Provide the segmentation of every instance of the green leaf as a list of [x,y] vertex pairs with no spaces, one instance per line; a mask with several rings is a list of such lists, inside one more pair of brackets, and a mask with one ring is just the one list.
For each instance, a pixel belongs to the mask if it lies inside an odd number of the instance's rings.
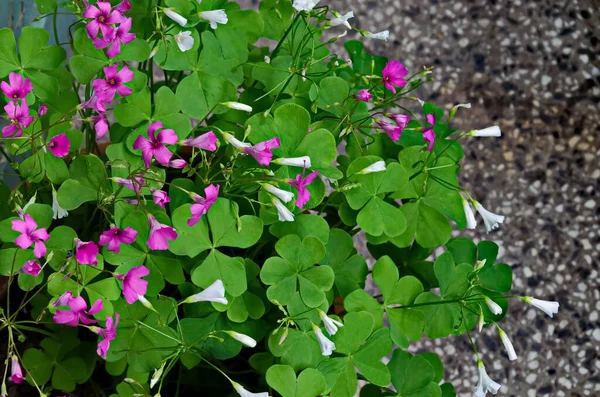
[[90,57],[76,54],[71,57],[69,61],[69,64],[74,77],[82,84],[88,84],[106,65],[105,61]]
[[352,312],[347,314],[344,318],[344,327],[340,328],[336,334],[331,339],[336,345],[336,353],[351,355],[355,353],[367,339],[370,336],[373,329],[373,317],[370,313],[362,311],[364,312]]
[[377,197],[373,197],[360,212],[357,217],[357,224],[367,233],[376,236],[384,234],[390,237],[394,237],[399,235],[406,229],[406,221],[402,211],[390,204]]
[[0,31],[0,78],[7,76],[10,72],[18,69],[20,63],[19,62],[17,55],[15,38],[12,29],[8,28],[2,28]]
[[68,169],[64,160],[49,153],[45,153],[44,156],[46,175],[50,181],[56,184],[61,184],[68,179],[69,175]]
[[418,202],[408,203],[400,207],[400,211],[404,214],[407,226],[404,232],[400,235],[389,240],[399,247],[409,247],[414,240],[422,247],[427,248],[435,248],[445,244],[449,239],[451,235],[452,229],[451,225],[443,215],[419,199]]
[[381,359],[389,354],[392,350],[392,342],[389,333],[389,329],[385,328],[381,328],[374,332],[366,342],[353,356],[353,360],[358,370],[362,373],[364,377],[372,383],[384,387],[390,383],[390,374],[385,364],[381,362]]
[[182,112],[188,116],[200,120],[204,119],[218,104],[229,101],[235,101],[237,98],[235,87],[232,83],[221,77],[201,72],[197,72],[185,77],[178,85],[176,93],[182,108]]
[[238,218],[238,207],[236,203],[227,199],[219,198],[212,206],[207,215],[209,223],[211,227],[212,238],[214,247],[218,247],[225,246],[229,247],[248,248],[254,245],[259,239],[262,233],[263,225],[262,220],[258,217],[246,215]]
[[38,12],[41,14],[48,14],[52,12],[56,9],[58,1],[59,0],[35,0],[36,6],[37,4]]
[[227,293],[233,296],[239,296],[245,292],[247,287],[246,282],[246,278],[243,261],[227,256],[216,250],[212,250],[201,264],[191,272],[191,278],[192,282],[200,287],[205,288],[212,284],[215,280],[220,279],[223,281]]
[[391,337],[394,343],[400,347],[405,348],[409,347],[409,341],[417,342],[421,338],[424,327],[424,314],[414,308],[387,308],[388,320],[390,324]]
[[467,238],[457,238],[450,240],[447,244],[447,248],[451,253],[454,259],[455,263],[459,264],[464,263],[474,266],[477,258],[477,248],[474,242]]
[[392,260],[389,256],[383,256],[374,264],[373,269],[373,278],[375,282],[380,289],[383,295],[387,297],[391,295],[397,281],[399,277],[398,269]]
[[274,40],[280,40],[285,31],[291,23],[292,17],[294,10],[291,3],[274,0],[262,0],[259,5],[259,12],[264,22],[264,37]]
[[366,262],[362,255],[356,253],[352,237],[347,233],[340,229],[331,229],[326,247],[326,253],[323,259],[318,263],[332,267],[335,275],[335,286],[343,297],[355,290],[363,289],[368,270]]
[[269,349],[275,357],[281,357],[281,363],[291,366],[296,371],[316,367],[323,358],[317,341],[311,336],[313,332],[304,332],[290,328],[286,340],[279,346],[279,341],[282,335],[282,330],[274,334],[270,335],[268,342]]
[[94,201],[103,197],[102,192],[111,190],[110,189],[104,164],[99,158],[94,155],[78,155],[72,162],[70,166],[70,177],[59,189],[57,195],[60,206],[67,210],[72,210],[78,207],[85,202]]
[[33,249],[24,250],[17,248],[9,248],[0,250],[0,275],[4,276],[8,276],[12,274],[17,274],[26,261],[35,259],[33,255]]
[[384,309],[373,297],[363,290],[355,290],[344,298],[344,308],[349,312],[359,312],[364,311],[368,312],[372,315],[375,329],[381,328],[383,325],[383,315]]
[[309,367],[300,373],[297,380],[294,369],[286,365],[273,365],[268,370],[266,374],[267,383],[277,391],[284,397],[316,397],[324,393],[327,386],[324,378],[319,371]]
[[21,60],[21,64],[27,67],[27,63],[38,53],[39,53],[48,41],[49,39],[49,34],[47,30],[40,28],[35,28],[27,26],[22,29],[22,31],[19,40],[19,51]]
[[468,276],[473,270],[471,266],[466,264],[455,265],[451,252],[446,252],[439,256],[434,263],[434,269],[437,280],[438,279],[442,296],[449,299],[453,297],[461,296],[466,290],[468,286]]
[[420,355],[413,356],[409,353],[402,350],[395,350],[388,365],[392,378],[392,383],[396,389],[402,396],[421,397],[425,397],[430,396],[434,397],[441,396],[441,391],[434,381],[436,374],[434,369],[427,359]]
[[482,284],[482,287],[496,292],[505,293],[510,291],[512,287],[512,270],[510,266],[506,264],[497,264],[490,266],[486,264],[486,265],[478,274],[480,280]]
[[329,227],[326,220],[319,216],[310,214],[302,214],[295,218],[294,222],[278,222],[272,225],[269,230],[273,236],[280,238],[293,233],[303,239],[310,236],[318,238],[323,244],[327,244],[329,237]]
[[31,215],[38,225],[38,228],[47,228],[51,225],[53,217],[53,210],[49,205],[34,203],[28,207],[25,213]]
[[347,357],[342,358],[335,358],[323,361],[316,369],[324,375],[328,387],[331,391],[331,397],[354,397],[357,391],[358,384],[353,361]]
[[425,325],[424,329],[426,334],[430,338],[440,338],[445,337],[453,333],[459,319],[460,311],[458,304],[454,303],[440,304],[441,298],[437,295],[431,292],[424,292],[416,298],[414,304],[422,304],[427,303],[427,305],[414,308],[423,313]]
[[192,258],[206,250],[212,248],[212,244],[209,238],[208,227],[206,217],[204,217],[192,227],[188,226],[187,221],[191,218],[190,204],[184,204],[173,212],[172,218],[173,226],[176,228],[178,235],[176,240],[171,242],[168,250],[177,255],[186,255]]
[[338,116],[344,116],[344,109],[342,109],[342,105],[349,95],[349,87],[347,82],[343,78],[332,76],[322,79],[319,85],[320,89],[318,92],[318,107],[326,110]]

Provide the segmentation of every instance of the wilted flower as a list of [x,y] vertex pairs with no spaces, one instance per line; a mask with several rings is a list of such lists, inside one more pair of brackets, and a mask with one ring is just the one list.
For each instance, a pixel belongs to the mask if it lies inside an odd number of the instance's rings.
[[426,125],[423,130],[423,137],[424,141],[429,143],[427,150],[430,151],[433,149],[435,143],[436,137],[434,130],[433,130],[436,123],[436,118],[435,114],[426,114]]
[[115,313],[114,322],[111,316],[106,316],[106,321],[105,328],[95,328],[96,333],[103,339],[98,343],[97,350],[97,354],[104,359],[108,358],[107,357],[107,353],[110,347],[110,342],[115,339],[116,335],[117,328],[120,316],[119,313]]
[[242,397],[270,397],[268,393],[269,392],[254,393],[247,391],[243,386],[236,382],[232,382],[232,384],[237,393]]
[[298,11],[310,11],[318,4],[320,0],[294,0],[293,5],[294,8]]
[[162,208],[165,208],[165,205],[171,201],[170,197],[168,196],[167,192],[160,190],[155,189],[151,189],[152,196],[153,198],[153,202],[158,205]]

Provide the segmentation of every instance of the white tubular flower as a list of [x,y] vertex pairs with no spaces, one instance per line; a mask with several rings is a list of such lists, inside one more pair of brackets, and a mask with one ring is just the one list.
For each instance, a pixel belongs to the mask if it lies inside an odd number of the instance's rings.
[[138,295],[138,299],[143,305],[144,306],[150,310],[154,311],[154,312],[158,313],[151,303],[142,295]]
[[224,304],[229,303],[225,296],[225,291],[224,286],[222,280],[217,280],[208,287],[199,293],[190,296],[184,300],[184,303],[192,303],[205,301],[206,302],[214,302]]
[[475,229],[477,225],[477,224],[474,213],[469,202],[463,196],[462,201],[463,207],[465,214],[467,223],[466,227],[469,229]]
[[278,213],[278,217],[279,221],[284,222],[293,222],[295,218],[293,213],[277,198],[273,196],[271,198],[273,204],[276,208]]
[[480,306],[480,314],[479,316],[477,328],[478,328],[478,332],[481,332],[483,328],[485,322],[484,320],[484,316],[482,308]]
[[182,31],[174,36],[175,41],[181,51],[184,52],[189,50],[193,47],[194,43],[194,39],[191,35],[191,31]]
[[522,297],[521,299],[526,303],[531,305],[541,310],[545,313],[552,318],[554,314],[558,313],[559,306],[559,302],[555,301],[551,301],[541,300],[531,297]]
[[287,338],[288,334],[288,328],[286,327],[283,332],[280,338],[278,343],[280,347],[283,343],[284,343]]
[[62,208],[59,204],[57,198],[57,193],[53,186],[52,187],[52,196],[53,202],[52,200],[53,219],[61,219],[67,216],[68,216],[68,211]]
[[204,11],[199,13],[200,18],[205,20],[209,22],[211,29],[217,29],[217,24],[227,24],[228,20],[227,15],[223,9],[208,11]]
[[313,324],[312,328],[316,336],[323,356],[330,356],[336,347],[334,343],[325,336],[319,327]]
[[320,0],[294,0],[293,5],[294,8],[298,11],[305,11],[309,12],[310,11],[318,4]]
[[356,173],[362,175],[371,173],[380,172],[386,171],[386,166],[385,161],[381,160],[374,163],[358,172]]
[[163,373],[166,362],[163,362],[162,366],[161,367],[154,370],[154,372],[153,376],[150,381],[150,389],[152,389],[160,379]]
[[389,31],[387,30],[384,31],[375,33],[368,32],[365,36],[367,38],[381,40],[388,41],[389,37]]
[[331,336],[335,335],[338,331],[338,327],[343,327],[343,323],[337,321],[331,318],[323,311],[319,309],[318,308],[318,312],[321,319],[326,329],[327,333]]
[[241,150],[245,148],[247,148],[253,146],[249,143],[242,142],[240,141],[232,135],[228,133],[222,133],[223,137],[227,143],[231,144],[233,146],[237,149]]
[[254,393],[247,391],[243,386],[236,382],[232,382],[232,384],[237,393],[242,397],[270,397],[268,393],[269,392]]
[[280,165],[293,166],[297,167],[310,168],[311,166],[311,160],[309,156],[301,156],[303,157],[291,158],[279,158],[272,161],[272,163]]
[[30,206],[36,202],[37,195],[37,191],[31,198],[24,206],[22,209],[23,212],[25,212],[28,208]]
[[185,26],[187,23],[187,19],[174,11],[174,8],[163,8],[163,13],[168,17],[177,23],[182,26]]
[[246,112],[251,113],[253,109],[251,106],[242,103],[236,102],[225,102],[220,104],[223,105],[232,109],[237,110],[245,111]]
[[495,229],[499,227],[499,224],[504,222],[505,217],[501,215],[495,214],[485,209],[480,203],[475,200],[473,200],[474,205],[476,210],[480,214],[483,219],[488,233]]
[[154,57],[158,52],[159,51],[159,47],[157,46],[153,48],[149,55],[148,59],[150,59]]
[[501,385],[492,380],[488,375],[485,369],[485,367],[482,361],[478,359],[477,366],[478,364],[479,379],[477,384],[472,390],[476,397],[485,397],[488,392],[492,394],[496,395],[501,387]]
[[470,136],[479,137],[498,137],[502,136],[500,128],[497,126],[493,126],[484,129],[471,131],[467,134]]
[[234,331],[223,331],[226,333],[236,340],[247,346],[252,348],[256,346],[257,342],[252,338],[251,337],[244,334],[238,333]]
[[294,197],[293,193],[276,187],[270,184],[265,183],[261,185],[266,191],[272,194],[285,203],[287,203],[291,201]]
[[497,325],[498,332],[502,342],[507,352],[510,361],[513,361],[517,359],[517,355],[511,341],[510,340],[505,332],[498,326]]
[[494,315],[498,315],[502,313],[502,308],[495,302],[486,296],[484,296],[484,298],[485,302],[490,310]]
[[348,22],[349,19],[354,18],[354,14],[353,11],[351,11],[343,15],[339,15],[339,13],[334,19],[330,20],[331,27],[332,26],[336,26],[343,25],[347,27],[349,29],[351,29],[351,25]]

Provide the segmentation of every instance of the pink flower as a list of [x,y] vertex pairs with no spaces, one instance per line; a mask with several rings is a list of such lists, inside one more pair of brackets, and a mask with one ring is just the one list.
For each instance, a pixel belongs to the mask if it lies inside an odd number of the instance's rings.
[[46,105],[42,103],[39,107],[38,110],[38,116],[41,117],[42,117],[47,113],[48,109],[47,105]]
[[359,91],[358,91],[355,96],[357,100],[364,102],[369,102],[373,97],[373,96],[369,91],[368,89],[363,89]]
[[148,219],[150,223],[150,234],[149,238],[147,242],[149,248],[153,250],[168,250],[168,240],[174,240],[177,238],[177,234],[176,230],[172,227],[159,223],[154,216],[148,214]]
[[22,372],[22,370],[17,357],[13,354],[11,361],[11,380],[16,384],[20,384],[24,379]]
[[194,138],[186,139],[181,141],[180,144],[184,146],[189,146],[209,151],[213,152],[217,149],[216,144],[217,140],[216,136],[212,130],[206,133]]
[[33,90],[33,86],[29,78],[25,78],[17,73],[11,72],[9,75],[9,79],[10,85],[3,81],[0,85],[1,89],[6,96],[12,101],[16,100],[23,99]]
[[220,185],[210,185],[204,189],[205,194],[205,198],[195,193],[190,193],[190,197],[195,201],[195,204],[192,204],[190,208],[191,213],[191,217],[187,222],[190,227],[196,224],[200,220],[202,216],[208,212],[210,208],[215,202],[218,197],[218,194],[220,189]]
[[66,135],[63,133],[52,137],[47,146],[50,151],[54,156],[61,157],[68,155],[70,147],[70,142]]
[[243,148],[243,153],[252,155],[256,160],[260,164],[265,166],[269,165],[272,159],[273,155],[271,150],[280,147],[280,142],[279,138],[275,137],[271,139],[257,144],[253,146]]
[[126,12],[131,10],[131,6],[129,1],[127,0],[123,0],[122,2],[113,8],[114,11],[118,11],[122,13]]
[[160,190],[152,189],[152,194],[154,203],[158,205],[162,208],[165,208],[165,204],[171,201],[170,197],[168,195],[165,191]]
[[110,24],[117,24],[122,22],[124,18],[122,14],[119,11],[111,9],[111,3],[100,1],[95,4],[95,6],[91,5],[83,12],[83,17],[93,19],[86,26],[88,36],[92,39],[96,38],[100,29],[101,33],[106,38],[112,37],[114,33],[114,29]]
[[110,347],[110,342],[115,339],[119,320],[120,316],[119,313],[115,313],[115,317],[114,322],[111,316],[106,316],[106,321],[105,328],[96,328],[95,331],[102,339],[98,344],[97,350],[97,354],[101,357],[106,360],[108,351]]
[[35,277],[38,276],[41,271],[41,267],[37,261],[38,260],[30,260],[25,263],[21,269],[23,273],[31,275]]
[[296,205],[299,209],[303,209],[304,205],[310,200],[311,195],[306,186],[310,185],[318,175],[318,171],[314,171],[304,178],[304,170],[303,173],[297,175],[295,179],[290,181],[289,184],[294,187],[298,190],[298,197],[296,201]]
[[128,245],[133,243],[137,236],[138,232],[129,226],[124,229],[120,229],[114,226],[107,230],[102,233],[99,239],[99,245],[104,246],[108,245],[107,250],[115,253],[119,253],[120,249],[120,244],[124,244]]
[[61,306],[68,306],[70,310],[57,310],[54,315],[53,321],[58,324],[64,324],[69,326],[76,327],[80,322],[87,325],[95,323],[98,321],[87,317],[99,313],[103,307],[103,303],[102,299],[96,300],[88,312],[87,308],[87,304],[81,296],[73,298],[69,298],[65,305]]
[[114,31],[113,35],[108,38],[105,37],[101,39],[99,38],[94,38],[93,43],[96,48],[101,49],[111,46],[107,52],[107,56],[110,58],[114,58],[120,53],[121,49],[121,44],[125,45],[132,41],[136,38],[136,34],[130,33],[132,22],[132,18],[126,18]]
[[400,126],[396,126],[381,120],[376,120],[379,125],[387,134],[393,141],[395,141],[399,140],[402,134],[403,130]]
[[61,295],[53,304],[54,308],[55,307],[67,306],[69,302],[72,297],[72,293],[71,291],[67,291]]
[[15,105],[15,101],[9,101],[7,105],[4,108],[10,120],[10,124],[2,129],[2,135],[4,138],[11,137],[21,137],[24,128],[27,128],[32,122],[34,118],[33,116],[29,116],[29,108],[26,101],[22,101],[20,105]]
[[96,258],[99,253],[99,249],[97,245],[93,242],[83,242],[76,238],[76,253],[75,255],[77,262],[83,265],[91,265],[95,266],[99,263]]
[[91,109],[95,112],[102,113],[106,112],[106,108],[103,100],[101,99],[94,93],[87,101],[83,102],[80,106],[82,108],[87,108]]
[[132,304],[139,299],[140,295],[142,298],[147,292],[148,281],[141,279],[150,273],[149,269],[142,265],[131,269],[124,275],[120,274],[116,275],[116,278],[122,281],[123,287],[123,294],[127,303]]
[[382,72],[383,80],[385,87],[390,90],[395,94],[396,94],[395,86],[400,87],[404,87],[407,83],[406,79],[403,77],[409,74],[407,70],[400,62],[396,60],[392,60],[387,63]]
[[96,140],[100,139],[105,136],[108,131],[109,127],[108,122],[106,118],[104,113],[99,113],[96,115],[91,117],[91,122],[93,123],[94,129],[96,133]]
[[173,153],[164,144],[176,144],[178,140],[178,137],[172,129],[165,129],[161,131],[155,137],[155,132],[163,128],[163,124],[159,121],[149,124],[148,131],[149,140],[140,135],[134,142],[132,146],[135,150],[142,149],[142,157],[147,168],[151,167],[152,157],[154,157],[159,164],[168,165]]
[[403,129],[407,126],[410,121],[410,116],[406,115],[398,114],[385,114],[389,117],[401,128]]
[[436,116],[433,114],[427,114],[426,117],[426,122],[431,126],[423,128],[423,138],[426,142],[430,142],[429,143],[427,150],[430,151],[432,150],[435,143],[436,136],[434,131],[433,130],[434,127],[436,122]]
[[112,102],[116,93],[123,97],[130,96],[133,90],[122,83],[130,82],[133,78],[133,72],[125,65],[121,70],[117,72],[119,66],[115,65],[104,67],[105,80],[97,79],[93,81],[93,85],[96,95],[104,102]]
[[124,186],[133,191],[138,195],[140,194],[140,191],[143,186],[145,181],[142,175],[139,174],[132,177],[132,179],[128,179],[117,177],[111,178],[120,185]]
[[34,219],[28,214],[24,214],[24,220],[12,220],[12,230],[22,233],[15,241],[15,245],[23,249],[27,249],[34,243],[34,255],[37,259],[43,257],[46,253],[46,247],[43,241],[47,241],[50,237],[46,228],[41,228],[36,230],[38,226]]
[[172,168],[181,169],[186,167],[187,165],[186,161],[181,159],[176,159],[170,161],[167,166]]

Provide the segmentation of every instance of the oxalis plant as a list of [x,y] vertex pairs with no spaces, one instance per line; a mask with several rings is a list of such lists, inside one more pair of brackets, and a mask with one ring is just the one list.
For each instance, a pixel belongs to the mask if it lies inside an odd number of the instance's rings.
[[[272,396],[295,397],[456,396],[453,385],[445,382],[442,360],[432,352],[413,354],[406,349],[423,338],[469,338],[480,377],[474,395],[496,394],[501,386],[487,375],[484,364],[507,357],[481,357],[473,335],[491,327],[502,342],[509,361],[518,357],[500,323],[512,298],[535,306],[551,316],[558,311],[558,303],[511,295],[511,266],[496,262],[499,247],[491,241],[451,238],[454,228],[480,231],[473,206],[490,233],[505,219],[485,209],[475,198],[482,193],[463,190],[458,177],[465,139],[501,136],[498,126],[461,132],[451,126],[460,104],[447,112],[414,96],[414,90],[431,79],[432,68],[409,70],[399,61],[369,54],[359,40],[344,43],[349,56],[331,53],[331,44],[352,29],[368,40],[387,39],[388,32],[371,33],[351,27],[352,12],[343,15],[314,0],[263,0],[257,12],[223,0],[64,1],[36,0],[43,18],[52,18],[55,45],[48,45],[50,32],[26,26],[17,42],[11,29],[0,29],[0,79],[5,105],[2,154],[21,180],[15,187],[1,186],[0,267],[6,286],[0,328],[7,352],[0,395],[11,389],[20,395],[60,396]],[[57,26],[58,13],[73,14],[73,25]],[[57,30],[68,29],[70,40],[60,44]],[[355,242],[367,239],[366,248],[355,250]]]

